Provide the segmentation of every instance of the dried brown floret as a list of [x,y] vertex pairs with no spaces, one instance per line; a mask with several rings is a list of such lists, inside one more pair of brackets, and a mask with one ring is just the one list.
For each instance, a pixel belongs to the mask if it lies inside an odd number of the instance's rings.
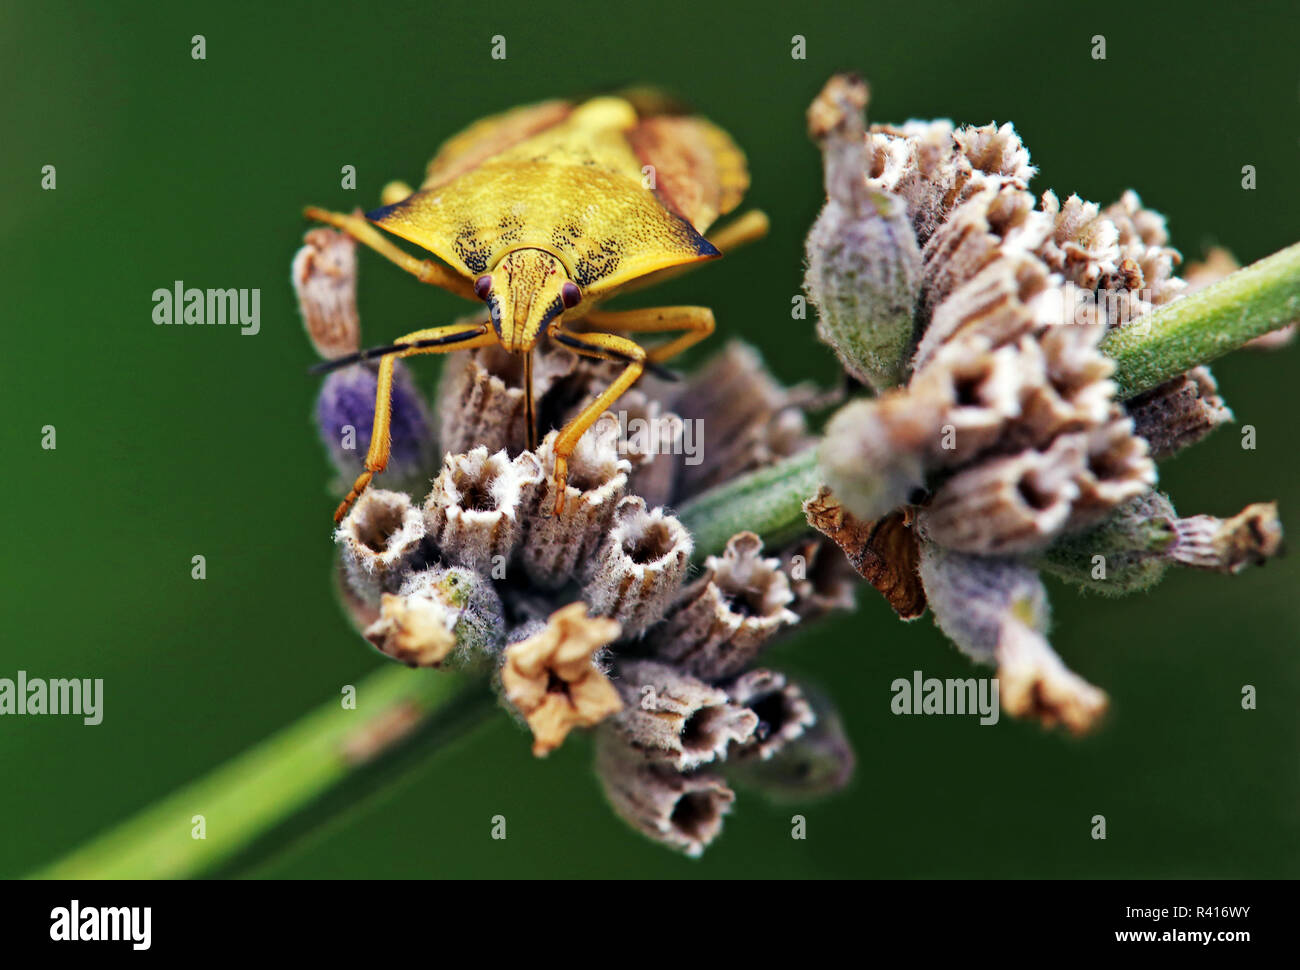
[[1006,187],[1024,189],[1035,170],[1029,163],[1029,155],[1011,124],[955,128],[949,120],[927,122],[911,121],[902,126],[873,125],[867,137],[868,163],[868,185],[899,195],[905,200],[918,242],[924,245],[957,207],[982,190]]
[[623,708],[616,689],[594,661],[595,655],[619,637],[619,623],[606,618],[588,617],[586,606],[579,601],[554,612],[543,630],[506,648],[500,678],[506,700],[523,715],[534,735],[533,754],[542,757],[560,745],[573,727],[589,727]]
[[1135,433],[1147,440],[1153,458],[1159,460],[1170,456],[1202,439],[1217,427],[1233,420],[1233,414],[1218,394],[1217,383],[1208,367],[1201,366],[1125,402],[1126,411],[1133,419]]
[[755,657],[764,644],[782,629],[798,622],[798,616],[786,607],[794,598],[778,559],[761,557],[762,542],[755,534],[746,532],[731,538],[722,557],[708,556],[703,577],[685,588],[663,622],[651,631],[648,638],[658,658],[672,661],[707,681],[735,675]]
[[[914,395],[930,394],[943,403],[939,426],[933,430],[929,462],[931,467],[959,466],[997,445],[1011,446],[1018,437],[1022,446],[1041,441],[1046,443],[1068,418],[1048,413],[1046,407],[1027,412],[1025,407],[1040,399],[1052,397],[1041,349],[1029,337],[995,348],[982,338],[953,342],[940,348],[939,355],[913,387]],[[1051,421],[1051,427],[1042,427],[1044,420]]]
[[1128,261],[1135,265],[1140,275],[1125,285],[1125,289],[1142,291],[1142,300],[1147,309],[1168,302],[1182,294],[1185,284],[1174,276],[1175,269],[1182,261],[1181,253],[1166,244],[1169,240],[1164,217],[1153,210],[1146,209],[1135,192],[1128,189],[1119,200],[1102,211],[1102,215],[1114,223],[1118,232],[1120,259],[1119,274],[1132,277],[1133,269],[1124,265]]
[[322,358],[333,359],[355,352],[359,345],[359,319],[355,299],[357,274],[356,243],[350,236],[332,229],[315,228],[304,235],[305,244],[296,254],[292,264],[291,275],[307,335]]
[[1142,494],[1155,485],[1157,474],[1145,440],[1134,434],[1132,420],[1124,414],[1119,405],[1113,405],[1110,418],[1106,423],[1086,434],[1086,465],[1076,478],[1080,493],[1073,506],[1066,528],[1073,530],[1096,522],[1122,503]]
[[1044,449],[1029,448],[1010,455],[989,458],[964,468],[943,483],[919,514],[918,525],[931,540],[960,551],[996,555],[1040,549],[1062,531],[1080,528],[1097,520],[1115,506],[1148,490],[1155,482],[1155,471],[1143,440],[1133,435],[1130,420],[1115,410],[1109,422],[1087,431],[1058,434]]
[[757,728],[750,739],[737,742],[735,756],[740,757],[755,757],[765,760],[772,758],[787,745],[804,735],[816,722],[816,715],[812,706],[797,685],[788,682],[784,675],[773,670],[757,669],[746,672],[727,685],[726,691],[735,703],[753,712],[757,721]]
[[721,832],[723,818],[729,811],[735,796],[719,776],[702,770],[682,774],[669,767],[648,762],[641,753],[633,749],[615,731],[604,729],[597,733],[596,769],[607,798],[615,812],[633,827],[654,840],[696,858]]
[[450,660],[453,666],[462,667],[474,662],[485,662],[495,650],[501,638],[502,614],[501,603],[490,582],[468,569],[435,567],[412,574],[402,586],[398,594],[382,593],[379,616],[364,631],[365,637],[381,652],[409,666],[439,666]]
[[910,526],[910,515],[898,511],[878,520],[866,521],[858,519],[842,506],[831,491],[823,486],[815,496],[803,504],[809,524],[837,544],[844,555],[842,562],[846,562],[877,589],[900,617],[905,620],[915,619],[924,612],[926,600],[916,569],[918,557],[917,541]]
[[815,140],[821,141],[838,132],[860,130],[860,125],[855,123],[866,107],[869,99],[869,89],[865,81],[855,75],[841,74],[832,77],[810,105],[807,112],[807,125],[810,136]]
[[1261,564],[1282,550],[1282,530],[1274,503],[1255,503],[1228,520],[1203,515],[1180,519],[1168,497],[1153,490],[1124,503],[1094,527],[1061,537],[1044,551],[1038,563],[1062,579],[1105,595],[1121,595],[1149,588],[1160,581],[1171,564],[1229,573],[1236,573],[1252,564]]
[[348,584],[355,594],[368,602],[377,603],[381,592],[395,592],[405,580],[408,567],[419,555],[426,531],[423,513],[405,493],[372,488],[365,491],[335,532],[335,539],[340,548]]
[[651,760],[665,762],[678,771],[687,771],[726,756],[729,745],[749,743],[759,725],[759,716],[744,703],[733,704],[727,693],[671,666],[653,661],[630,661],[619,665],[616,683],[623,701],[624,709],[609,720],[609,728],[621,734],[628,745]]
[[686,454],[687,445],[694,446],[694,442],[685,440],[687,428],[680,416],[665,409],[661,401],[648,395],[642,388],[634,387],[619,400],[620,452],[631,464],[628,491],[644,499],[648,507],[662,506],[671,502],[680,469],[686,460],[695,460],[696,456]]
[[1195,516],[1175,521],[1177,537],[1169,552],[1171,559],[1184,565],[1236,574],[1252,564],[1261,564],[1281,551],[1283,536],[1276,503],[1253,503],[1235,516],[1226,520],[1207,515]]
[[1037,248],[1037,254],[1052,271],[1062,274],[1064,279],[1088,291],[1095,290],[1104,278],[1114,273],[1120,260],[1119,233],[1113,222],[1103,216],[1097,204],[1084,201],[1077,195],[1070,195],[1062,205],[1054,193],[1048,191],[1043,194],[1040,205],[1042,210],[1052,221],[1052,234]]
[[1114,370],[1114,362],[1096,350],[1103,329],[1095,323],[1067,322],[1048,326],[1040,334],[1040,341],[1047,378],[1053,390],[1067,401],[1079,419],[1090,425],[1095,425],[1107,419],[1111,413],[1114,388],[1110,378]]
[[1010,122],[1000,125],[966,126],[953,132],[953,139],[961,153],[969,160],[975,169],[987,175],[1005,178],[1012,184],[1024,189],[1037,171],[1030,163],[1030,154]]
[[858,575],[838,546],[828,538],[819,536],[797,540],[779,556],[794,596],[789,608],[804,621],[818,618],[835,610],[851,610],[855,608]]
[[951,122],[938,121],[929,123],[909,123],[901,128],[872,124],[866,140],[869,159],[867,169],[869,186],[894,194],[904,200],[917,242],[923,245],[952,209],[982,185],[969,161],[957,151]]
[[928,540],[955,550],[986,555],[1020,552],[1042,547],[1065,527],[1079,494],[1078,477],[1086,462],[1087,437],[1081,434],[1059,436],[1046,451],[1027,450],[1014,455],[986,460],[957,473],[936,491],[932,499],[918,514],[918,527]]
[[809,441],[799,400],[799,392],[781,387],[767,371],[756,350],[738,341],[732,341],[688,380],[672,406],[685,422],[693,423],[698,463],[685,462],[680,469],[677,498],[695,494],[752,469],[759,468],[797,450]]
[[1033,718],[1049,728],[1061,724],[1073,734],[1082,734],[1094,729],[1106,711],[1108,700],[1105,694],[1068,669],[1047,643],[1043,636],[1015,615],[1009,615],[1004,622],[997,646],[999,697],[1002,709],[1014,717]]
[[675,596],[688,567],[693,545],[689,534],[679,521],[658,508],[648,511],[642,498],[631,496],[620,502],[609,530],[594,557],[583,593],[594,614],[612,617],[621,624],[624,637],[636,637],[661,618],[667,606]]
[[742,758],[729,760],[725,766],[728,777],[740,784],[760,789],[767,797],[785,801],[804,801],[809,798],[830,794],[843,788],[852,777],[855,761],[852,745],[836,712],[824,697],[810,699],[816,721],[800,735],[784,744],[768,758]]
[[424,506],[428,534],[437,546],[440,555],[448,561],[469,568],[491,572],[493,568],[509,561],[522,534],[524,510],[534,508],[536,491],[542,480],[541,462],[531,452],[522,452],[512,462],[503,450],[490,455],[484,446],[465,454],[446,454],[441,472],[434,480]]
[[1049,315],[1060,304],[1050,287],[1051,279],[1039,259],[1025,254],[1014,254],[992,261],[968,278],[934,309],[914,358],[914,369],[918,375],[949,345],[973,342],[982,348],[995,347],[1038,332],[1053,319]]
[[529,532],[521,551],[522,561],[530,579],[543,588],[559,588],[575,576],[585,576],[595,552],[608,530],[616,508],[626,490],[629,462],[617,454],[618,427],[612,416],[605,415],[580,440],[568,463],[568,480],[563,510],[559,515],[553,514],[557,496],[554,478],[554,445],[558,432],[550,433],[537,450],[544,477],[528,514]]
[[[497,345],[449,355],[438,393],[438,412],[441,417],[440,440],[444,452],[461,453],[482,445],[493,453],[503,449],[513,456],[524,449],[526,440],[522,358]],[[535,396],[539,401],[556,386],[574,373],[578,365],[577,357],[564,348],[553,347],[535,353],[533,379]],[[473,322],[477,317],[463,317],[457,323]]]
[[[927,242],[922,252],[924,286],[921,295],[922,318],[927,320],[945,299],[996,261],[1030,254],[1051,236],[1052,224],[1049,216],[1035,209],[1034,197],[1029,193],[1010,185],[985,188],[956,209]],[[1046,266],[1035,257],[1044,282],[1047,275]],[[1014,275],[1020,277],[1025,270],[1017,268]],[[1019,281],[1022,291],[1028,284]],[[1041,289],[1046,283],[1040,282],[1036,289]]]
[[409,666],[438,666],[455,647],[455,639],[448,614],[444,606],[436,597],[426,596],[409,597],[386,593],[381,596],[381,615],[365,632],[366,638],[381,652]]

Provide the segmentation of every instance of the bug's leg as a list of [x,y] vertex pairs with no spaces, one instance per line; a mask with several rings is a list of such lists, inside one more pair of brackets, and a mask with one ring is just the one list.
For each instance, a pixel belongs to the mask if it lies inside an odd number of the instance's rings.
[[770,221],[763,211],[755,209],[747,212],[733,220],[723,227],[707,235],[707,240],[724,253],[733,248],[758,240],[766,235],[770,227]]
[[567,484],[567,462],[581,437],[610,405],[622,395],[640,376],[643,371],[646,358],[645,350],[629,338],[603,333],[575,333],[561,329],[557,324],[548,330],[550,338],[583,356],[626,363],[626,368],[603,392],[561,430],[554,445],[556,500],[553,514],[558,515],[563,511],[565,489]]
[[308,207],[303,211],[306,217],[335,227],[377,252],[424,283],[437,286],[468,299],[475,299],[472,281],[466,279],[450,269],[432,261],[420,259],[404,251],[360,215],[333,212],[315,207]]
[[[417,331],[404,335],[388,347],[382,347],[370,444],[365,461],[365,471],[357,478],[348,494],[339,505],[334,516],[335,523],[341,522],[353,503],[371,482],[372,478],[386,468],[390,455],[391,399],[394,367],[396,359],[422,354],[430,354],[480,347],[496,342],[496,337],[487,324],[457,324]],[[364,351],[329,363],[333,366],[358,360],[369,359],[375,353]]]
[[715,325],[713,312],[709,308],[692,306],[678,306],[617,311],[593,311],[583,319],[597,329],[621,332],[654,333],[679,330],[687,331],[677,338],[645,351],[646,359],[653,362],[668,360],[713,333]]
[[414,190],[409,184],[399,180],[395,180],[386,184],[381,190],[380,199],[382,205],[391,205],[404,200],[413,194]]

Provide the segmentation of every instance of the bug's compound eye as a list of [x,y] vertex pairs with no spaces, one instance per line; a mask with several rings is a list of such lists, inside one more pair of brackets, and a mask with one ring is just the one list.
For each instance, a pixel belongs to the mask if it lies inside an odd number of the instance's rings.
[[491,288],[492,279],[490,275],[482,275],[476,279],[473,285],[474,292],[479,299],[486,300],[490,292]]
[[562,303],[566,309],[570,309],[576,306],[581,302],[582,296],[580,288],[571,281],[567,281],[562,285],[560,293]]

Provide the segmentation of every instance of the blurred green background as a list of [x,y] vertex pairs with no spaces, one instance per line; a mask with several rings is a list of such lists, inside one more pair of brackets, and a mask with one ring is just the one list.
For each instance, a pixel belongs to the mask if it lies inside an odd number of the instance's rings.
[[[961,122],[1014,121],[1042,172],[1032,187],[1109,202],[1130,186],[1168,217],[1174,242],[1189,259],[1220,243],[1248,263],[1300,238],[1298,25],[1293,4],[1188,3],[1156,13],[1127,4],[643,4],[4,4],[0,17],[4,315],[3,434],[6,475],[0,675],[104,677],[105,723],[92,729],[71,718],[0,718],[0,875],[15,876],[52,859],[289,723],[380,663],[346,625],[330,590],[329,470],[309,419],[316,383],[288,278],[306,204],[371,207],[387,179],[416,180],[439,141],[477,118],[518,103],[638,81],[669,86],[733,133],[752,161],[752,202],[772,215],[770,238],[655,292],[656,302],[713,305],[722,334],[756,342],[782,380],[835,381],[833,358],[788,311],[801,280],[802,238],[821,203],[819,156],[804,135],[804,108],[832,71],[856,68],[872,82],[872,120],[949,117]],[[971,669],[927,620],[904,626],[864,587],[860,611],[808,629],[774,651],[773,664],[832,690],[859,754],[853,787],[826,802],[779,808],[743,791],[721,839],[695,863],[635,836],[603,804],[583,737],[541,762],[505,714],[429,760],[413,778],[256,870],[271,877],[1297,876],[1299,562],[1294,556],[1233,578],[1179,571],[1150,595],[1109,602],[1053,586],[1056,647],[1073,668],[1112,695],[1112,716],[1100,734],[1079,742],[1021,723],[892,716],[888,684],[899,675],[964,676]],[[1291,532],[1300,531],[1294,347],[1275,354],[1241,352],[1215,367],[1238,422],[1257,428],[1258,449],[1242,451],[1239,427],[1225,429],[1160,471],[1181,513],[1233,514],[1250,501],[1277,498]],[[465,305],[362,252],[360,308],[367,343],[453,318]],[[262,331],[153,325],[151,293],[179,279],[191,286],[262,288]],[[1258,687],[1259,710],[1241,711],[1241,685]],[[791,840],[789,816],[807,816],[808,839]],[[488,837],[494,814],[510,820],[507,841]],[[1108,840],[1089,838],[1090,817],[1107,816]],[[491,35],[507,37],[507,60],[489,59]],[[207,581],[190,580],[192,555],[207,556]],[[340,189],[342,165],[357,166],[357,191]],[[57,165],[57,190],[39,189],[44,164]],[[191,60],[191,35],[206,35],[207,60]],[[44,424],[57,426],[57,451],[39,448]],[[807,37],[807,59],[790,58],[792,35]],[[1244,164],[1257,166],[1258,189],[1241,189]],[[1107,60],[1090,58],[1094,34],[1106,36]],[[438,363],[417,368],[432,385]]]

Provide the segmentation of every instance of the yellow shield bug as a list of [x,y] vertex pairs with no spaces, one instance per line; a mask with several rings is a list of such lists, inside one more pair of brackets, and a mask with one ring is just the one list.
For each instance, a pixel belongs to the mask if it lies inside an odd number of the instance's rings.
[[[528,448],[536,447],[537,433],[531,374],[532,350],[545,338],[583,356],[626,365],[617,378],[558,434],[554,447],[557,514],[562,509],[568,459],[582,435],[640,376],[713,332],[715,318],[708,308],[688,306],[601,312],[599,305],[615,294],[665,278],[766,232],[767,217],[754,210],[708,238],[704,235],[715,220],[738,205],[749,183],[745,157],[725,132],[700,117],[674,114],[653,94],[629,92],[580,102],[550,101],[519,108],[479,121],[445,143],[430,163],[418,191],[396,182],[383,189],[383,206],[364,217],[308,208],[305,215],[342,230],[425,282],[487,304],[487,319],[415,331],[386,344],[323,363],[318,371],[370,359],[380,359],[374,422],[365,468],[335,513],[336,522],[388,462],[390,402],[395,359],[498,344],[522,357]],[[680,335],[648,350],[622,334],[674,332]],[[428,250],[442,262],[414,257],[374,227]]]

